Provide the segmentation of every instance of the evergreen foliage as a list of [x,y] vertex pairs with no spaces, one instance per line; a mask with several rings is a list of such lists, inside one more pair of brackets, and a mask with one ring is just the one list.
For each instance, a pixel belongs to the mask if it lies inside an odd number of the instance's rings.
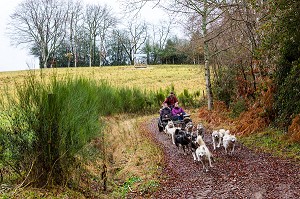
[[279,48],[278,57],[279,57],[275,72],[275,82],[277,90],[275,96],[275,109],[277,113],[277,121],[280,126],[286,128],[290,125],[293,118],[300,112],[299,93],[299,85],[300,77],[299,73],[300,43],[300,14],[299,10],[300,2],[298,1],[293,1],[281,0],[273,3],[273,8],[277,10],[278,19],[275,23],[276,28],[273,35],[272,34],[272,39],[278,42]]

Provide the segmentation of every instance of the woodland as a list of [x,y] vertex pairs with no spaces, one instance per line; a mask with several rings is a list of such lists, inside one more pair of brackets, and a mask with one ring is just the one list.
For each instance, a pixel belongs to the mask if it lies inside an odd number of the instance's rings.
[[[120,26],[120,21],[109,7],[95,4],[84,5],[79,2],[58,0],[24,0],[17,8],[11,19],[9,26],[11,39],[17,45],[24,45],[40,60],[40,70],[21,74],[1,74],[0,155],[0,192],[3,198],[67,197],[84,198],[125,198],[133,193],[133,198],[140,194],[144,197],[150,197],[164,180],[159,178],[166,162],[163,150],[153,139],[158,133],[145,128],[145,122],[156,117],[162,102],[171,90],[177,92],[178,99],[184,107],[211,129],[222,125],[231,126],[232,132],[236,134],[244,145],[253,145],[253,139],[258,143],[262,131],[267,138],[262,144],[270,148],[277,140],[279,148],[273,149],[285,152],[296,145],[296,150],[284,158],[291,158],[299,164],[300,124],[300,2],[296,0],[258,0],[176,0],[172,1],[146,0],[139,1],[133,0],[125,2],[124,7],[131,12],[136,12],[148,3],[166,10],[173,18],[155,27],[143,22],[132,20],[124,26]],[[144,74],[134,67],[134,55],[140,53],[147,54],[147,66]],[[181,24],[185,33],[185,38],[180,38],[172,33],[172,23],[175,19]],[[252,153],[247,150],[242,151],[252,157]],[[81,77],[86,71],[90,76]],[[137,193],[131,189],[136,185]],[[59,71],[67,71],[63,76]]]

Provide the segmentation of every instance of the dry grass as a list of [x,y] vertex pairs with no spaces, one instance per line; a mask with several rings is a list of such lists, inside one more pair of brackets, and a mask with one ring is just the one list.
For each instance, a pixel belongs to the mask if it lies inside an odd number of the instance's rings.
[[215,130],[223,128],[228,129],[232,132],[234,132],[235,128],[234,124],[232,119],[229,118],[229,111],[226,107],[225,103],[217,101],[215,101],[214,104],[213,110],[209,111],[206,106],[204,106],[199,109],[197,117],[202,121],[207,129],[211,132],[214,130]]
[[[108,125],[104,132],[104,139],[98,138],[92,141],[86,148],[86,152],[76,158],[78,159],[76,168],[70,176],[75,186],[71,184],[66,187],[54,187],[50,189],[36,189],[32,187],[28,187],[18,190],[16,194],[12,197],[12,195],[6,195],[12,198],[101,198],[105,199],[120,198],[125,198],[127,193],[133,192],[141,194],[145,197],[157,188],[159,183],[158,176],[160,176],[161,168],[163,161],[163,155],[159,148],[147,138],[148,131],[145,127],[149,120],[156,116],[153,115],[141,117],[132,115],[118,115],[106,118],[106,121]],[[107,168],[107,190],[103,192],[103,178],[101,177],[104,163]],[[130,181],[130,178],[140,179],[130,185],[130,189],[126,189],[124,185]],[[101,155],[104,148],[105,156]]]
[[[108,171],[108,179],[110,186],[110,190],[120,187],[131,177],[135,177],[142,180],[131,186],[132,191],[141,192],[141,187],[144,187],[150,181],[157,181],[156,177],[159,172],[158,165],[162,165],[162,155],[159,149],[145,137],[143,125],[150,119],[155,116],[137,117],[130,117],[126,115],[111,117],[106,119],[109,125],[105,132],[106,148]],[[113,193],[115,197],[119,197],[121,190],[115,190]]]
[[116,86],[134,87],[142,89],[155,91],[161,88],[164,89],[173,85],[175,86],[175,90],[180,93],[185,89],[189,90],[191,92],[199,90],[205,90],[205,84],[203,72],[203,67],[198,65],[158,65],[154,66],[149,66],[146,68],[140,68],[138,69],[133,66],[96,67],[85,67],[71,68],[49,69],[13,72],[0,72],[0,94],[4,92],[5,86],[12,92],[15,88],[15,81],[17,86],[21,85],[24,79],[29,77],[33,73],[34,73],[47,80],[50,76],[55,75],[59,78],[65,77],[67,75],[91,78],[97,80],[105,80]]
[[288,138],[289,136],[291,140],[300,144],[300,114],[299,114],[292,120],[292,124],[289,126],[288,131]]

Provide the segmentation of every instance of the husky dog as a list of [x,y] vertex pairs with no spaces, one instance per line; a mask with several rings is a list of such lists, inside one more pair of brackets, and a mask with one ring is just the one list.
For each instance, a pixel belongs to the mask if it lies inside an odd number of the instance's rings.
[[205,127],[200,123],[197,125],[196,132],[197,130],[197,135],[201,135],[201,136],[203,140],[206,131]]
[[194,161],[199,161],[201,162],[203,167],[203,171],[208,171],[208,167],[212,167],[212,156],[209,150],[206,145],[201,136],[199,136],[198,135],[197,140],[198,147],[193,155]]
[[216,150],[216,146],[219,147],[221,143],[221,139],[219,131],[213,131],[212,135],[213,149]]
[[185,125],[185,131],[191,133],[192,133],[193,129],[194,126],[192,122],[191,121],[189,122]]
[[196,155],[195,153],[197,149],[199,146],[199,144],[197,142],[197,137],[200,136],[196,134],[198,133],[194,132],[191,134],[191,139],[190,146],[192,154],[194,158],[194,161],[196,161]]
[[184,153],[186,153],[185,148],[187,148],[188,149],[191,142],[191,134],[190,134],[187,132],[181,129],[176,129],[173,137],[174,142],[178,149],[179,149],[180,144],[182,148]]
[[175,144],[174,135],[176,129],[179,129],[176,127],[175,126],[172,120],[170,120],[169,122],[168,120],[167,126],[166,124],[165,130],[164,130],[166,134],[171,136],[172,140],[172,143]]
[[214,147],[214,150],[216,150],[216,148],[220,148],[223,140],[223,137],[228,134],[229,134],[230,131],[228,130],[223,129],[219,129],[219,131],[213,131],[212,136],[213,143]]
[[232,155],[234,151],[235,145],[235,144],[237,140],[235,136],[236,135],[226,134],[225,134],[223,138],[223,145],[225,149],[225,152],[227,155],[228,151],[230,155]]

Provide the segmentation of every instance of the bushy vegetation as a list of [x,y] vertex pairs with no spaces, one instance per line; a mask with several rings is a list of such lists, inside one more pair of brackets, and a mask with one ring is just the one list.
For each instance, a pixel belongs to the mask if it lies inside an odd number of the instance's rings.
[[235,80],[236,72],[231,67],[227,68],[223,67],[225,68],[221,68],[217,70],[218,75],[216,76],[215,77],[213,84],[213,94],[215,99],[225,102],[228,108],[233,100],[234,100],[236,93],[237,82]]
[[[251,136],[244,136],[240,137],[240,141],[245,145],[249,146],[251,149],[259,151],[264,151],[272,154],[278,157],[288,157],[298,161],[299,159],[300,161],[299,151],[300,145],[296,143],[291,143],[286,140],[286,136],[282,131],[275,129],[269,128],[265,129],[265,130]],[[255,143],[255,147],[254,148],[253,143]]]
[[10,167],[15,171],[19,171],[19,175],[23,177],[29,175],[28,182],[41,186],[48,184],[62,184],[66,182],[68,173],[72,170],[75,155],[83,146],[93,138],[101,133],[101,126],[99,120],[100,106],[98,94],[97,90],[99,89],[94,82],[82,79],[77,79],[73,80],[69,78],[58,82],[54,77],[49,85],[42,83],[33,76],[24,82],[24,86],[18,87],[16,96],[9,98],[0,120],[6,123],[0,127],[1,135],[5,140],[1,153],[1,163],[3,167]]
[[[263,39],[261,48],[258,54],[263,60],[267,60],[265,68],[269,67],[268,75],[272,80],[272,95],[271,106],[266,107],[266,112],[272,124],[285,131],[295,129],[295,121],[292,128],[289,128],[293,121],[300,112],[299,95],[299,91],[298,87],[300,79],[299,70],[299,61],[300,55],[299,51],[300,43],[300,33],[299,29],[300,21],[300,15],[298,11],[299,10],[300,2],[298,1],[278,0],[280,1],[268,1],[268,7],[269,13],[261,29],[265,33],[267,33]],[[297,132],[289,132],[289,135],[295,135]],[[293,139],[295,141],[300,142],[300,140]],[[294,137],[300,137],[300,136],[294,136]]]
[[273,8],[277,11],[278,15],[278,21],[274,25],[275,29],[270,37],[273,40],[278,43],[278,51],[274,51],[276,52],[278,57],[278,62],[276,66],[275,77],[276,90],[275,99],[275,107],[277,114],[278,112],[276,122],[282,127],[287,128],[291,124],[292,120],[296,115],[300,113],[299,92],[299,88],[300,76],[299,72],[300,66],[299,62],[300,56],[300,33],[299,29],[300,25],[300,15],[299,10],[300,2],[296,1],[291,1],[281,0],[273,4]]
[[276,120],[280,127],[286,127],[291,124],[292,120],[296,115],[300,113],[300,87],[299,89],[300,81],[300,64],[297,63],[292,67],[291,71],[287,74],[285,78],[282,79],[283,82],[279,84],[278,89],[278,91],[275,98],[275,108],[278,115],[278,117]]

